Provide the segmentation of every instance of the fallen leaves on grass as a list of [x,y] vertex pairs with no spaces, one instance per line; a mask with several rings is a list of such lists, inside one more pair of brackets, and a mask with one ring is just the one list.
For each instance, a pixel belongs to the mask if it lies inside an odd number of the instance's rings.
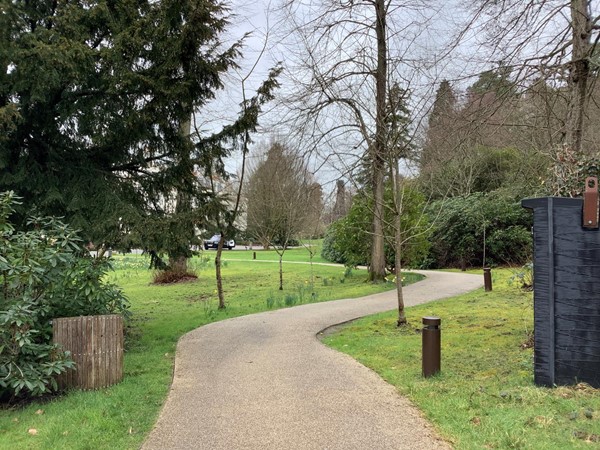
[[600,442],[600,435],[589,433],[582,431],[575,431],[574,430],[573,435],[575,438],[583,440],[583,441],[592,443],[593,442]]

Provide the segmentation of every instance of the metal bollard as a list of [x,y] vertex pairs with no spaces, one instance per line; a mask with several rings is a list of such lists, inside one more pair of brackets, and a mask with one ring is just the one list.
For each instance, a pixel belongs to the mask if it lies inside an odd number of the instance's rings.
[[253,260],[256,260],[256,252],[253,252]]
[[440,329],[441,319],[437,317],[423,317],[422,322],[424,326],[422,332],[422,373],[423,377],[429,377],[439,372],[441,367],[441,331]]
[[491,269],[489,268],[484,268],[484,283],[485,291],[488,292],[492,291],[492,284]]

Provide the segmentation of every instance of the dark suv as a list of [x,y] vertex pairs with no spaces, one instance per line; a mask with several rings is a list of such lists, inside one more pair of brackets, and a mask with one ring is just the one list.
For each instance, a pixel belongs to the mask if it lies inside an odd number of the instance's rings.
[[[204,249],[207,250],[212,248],[217,250],[221,235],[216,235],[212,236],[209,240],[204,240]],[[232,250],[235,246],[235,241],[233,240],[225,240],[223,246],[223,248],[228,248],[226,249]]]

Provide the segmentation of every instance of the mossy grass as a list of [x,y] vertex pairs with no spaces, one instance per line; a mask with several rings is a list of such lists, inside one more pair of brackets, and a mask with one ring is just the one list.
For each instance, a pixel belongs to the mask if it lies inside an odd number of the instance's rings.
[[[148,261],[145,257],[133,255],[116,256],[114,260],[115,271],[109,275],[110,280],[120,285],[131,301],[132,319],[127,330],[127,349],[125,357],[125,377],[122,384],[92,392],[73,391],[65,395],[7,409],[0,410],[0,448],[126,449],[139,447],[153,426],[167,394],[171,380],[176,342],[185,333],[206,323],[289,305],[360,296],[391,289],[393,284],[371,285],[365,282],[367,272],[355,270],[347,272],[344,267],[319,266],[312,271],[310,265],[284,264],[284,291],[278,291],[278,264],[228,261],[223,265],[224,285],[227,308],[219,311],[215,289],[213,258],[215,252],[204,252],[202,256],[192,259],[190,267],[198,276],[199,280],[169,285],[152,285],[152,272],[147,270]],[[290,249],[286,254],[301,260],[301,250],[308,260],[306,249]],[[324,286],[323,279],[334,280]],[[239,253],[234,251],[224,253],[233,256]]]
[[[533,357],[530,345],[533,322],[532,293],[520,291],[515,284],[509,285],[512,270],[494,269],[494,291],[486,293],[482,289],[468,294],[407,309],[408,327],[397,329],[395,313],[380,314],[359,320],[324,339],[327,344],[352,356],[375,371],[415,403],[446,439],[459,449],[587,449],[600,447],[600,391],[581,384],[573,387],[543,388],[533,384]],[[442,320],[442,372],[432,378],[423,379],[421,375],[421,318],[425,316],[439,316]]]

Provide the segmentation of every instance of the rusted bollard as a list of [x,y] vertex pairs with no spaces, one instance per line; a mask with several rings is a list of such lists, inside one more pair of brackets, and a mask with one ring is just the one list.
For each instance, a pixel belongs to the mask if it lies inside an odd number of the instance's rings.
[[441,319],[437,317],[423,317],[422,322],[424,326],[422,332],[422,373],[424,377],[429,377],[439,372],[441,368],[441,331],[440,329]]
[[256,252],[253,252],[253,260],[256,260]]
[[484,283],[485,291],[488,292],[492,291],[492,284],[491,269],[489,268],[484,268]]

